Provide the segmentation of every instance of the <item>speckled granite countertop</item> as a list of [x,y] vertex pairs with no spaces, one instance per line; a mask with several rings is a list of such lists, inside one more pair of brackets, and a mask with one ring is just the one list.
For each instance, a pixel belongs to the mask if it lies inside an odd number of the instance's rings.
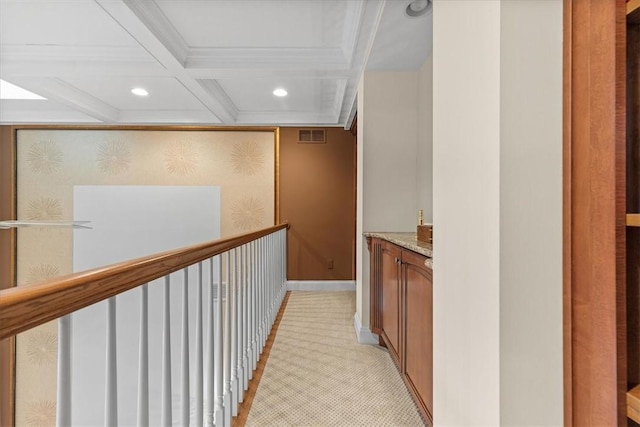
[[432,244],[417,241],[416,233],[410,232],[366,232],[362,234],[366,237],[380,238],[412,251],[423,255],[427,257],[425,264],[428,268],[433,268],[432,252]]

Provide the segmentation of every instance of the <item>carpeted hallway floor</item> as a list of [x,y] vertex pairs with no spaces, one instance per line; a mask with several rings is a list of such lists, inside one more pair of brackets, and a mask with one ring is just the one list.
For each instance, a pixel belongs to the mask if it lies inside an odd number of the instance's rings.
[[353,318],[355,311],[355,292],[298,292],[291,293],[268,360],[249,413],[246,426],[259,427],[284,426],[424,426],[423,422],[386,349],[376,346],[358,344],[353,325]]

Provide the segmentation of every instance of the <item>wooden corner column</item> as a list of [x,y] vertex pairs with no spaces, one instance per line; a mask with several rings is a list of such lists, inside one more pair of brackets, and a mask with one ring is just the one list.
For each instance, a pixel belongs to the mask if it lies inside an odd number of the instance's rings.
[[[14,129],[10,126],[0,126],[0,220],[16,219],[15,192],[16,181],[15,164],[15,152]],[[15,338],[11,338],[0,341],[0,426],[14,426],[15,369]],[[16,233],[14,229],[10,230],[0,230],[0,289],[15,286],[15,243]]]
[[563,131],[564,207],[563,219],[564,269],[563,307],[564,311],[564,340],[565,426],[607,426],[626,425],[626,350],[625,232],[625,0],[564,0],[564,127]]

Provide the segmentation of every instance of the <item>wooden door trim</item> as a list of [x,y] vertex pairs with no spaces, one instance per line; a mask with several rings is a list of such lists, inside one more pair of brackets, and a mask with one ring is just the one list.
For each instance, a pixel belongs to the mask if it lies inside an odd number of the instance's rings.
[[564,417],[564,425],[626,425],[625,406],[626,380],[625,237],[625,86],[625,0],[564,0],[563,167],[563,243]]

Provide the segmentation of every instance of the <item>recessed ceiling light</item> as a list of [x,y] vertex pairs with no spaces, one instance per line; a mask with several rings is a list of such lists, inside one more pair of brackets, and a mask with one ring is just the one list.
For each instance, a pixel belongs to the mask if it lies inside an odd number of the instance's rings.
[[46,100],[46,98],[10,83],[6,81],[0,79],[0,99],[10,99],[33,100]]
[[131,90],[132,93],[138,96],[144,97],[149,95],[148,91],[143,88],[137,87]]
[[283,97],[288,95],[288,93],[285,89],[281,88],[278,88],[273,91],[273,95],[280,97]]
[[413,17],[418,17],[423,15],[427,13],[431,8],[432,0],[412,0],[407,6],[405,12],[408,16]]

